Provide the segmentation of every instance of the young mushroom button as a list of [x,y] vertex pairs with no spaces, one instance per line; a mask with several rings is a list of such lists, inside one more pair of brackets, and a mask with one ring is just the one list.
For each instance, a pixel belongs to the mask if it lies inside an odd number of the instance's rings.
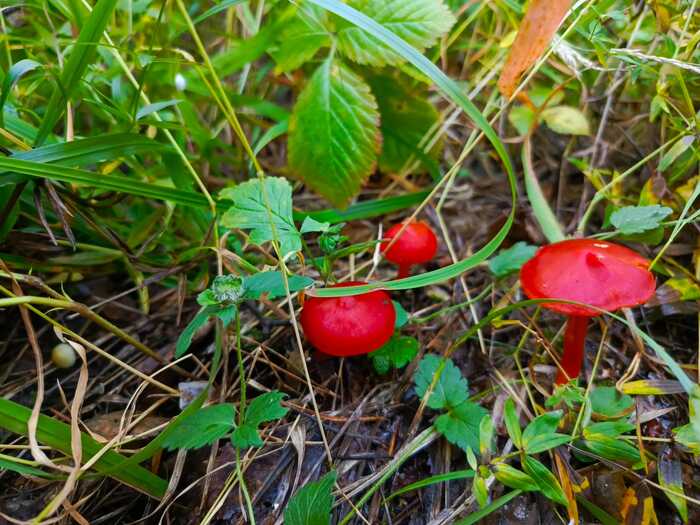
[[[354,296],[338,297],[310,297],[306,299],[300,318],[305,336],[316,349],[325,354],[341,357],[365,354],[375,351],[385,344],[393,335],[396,317],[394,306],[388,294],[383,291],[375,291]],[[363,282],[348,282],[332,286],[333,288],[368,284]]]
[[398,278],[404,278],[409,276],[411,266],[428,262],[433,259],[437,251],[438,245],[437,237],[429,225],[419,220],[408,224],[398,238],[389,246],[391,240],[395,238],[404,225],[400,223],[393,226],[386,233],[382,247],[382,252],[387,260],[399,265]]
[[578,377],[583,361],[585,338],[589,319],[601,314],[601,310],[612,312],[621,308],[642,305],[653,295],[655,290],[655,278],[649,270],[649,261],[630,249],[613,243],[586,239],[576,239],[550,244],[539,249],[533,258],[522,267],[520,277],[523,292],[531,299],[557,299],[579,302],[599,309],[595,309],[568,303],[543,303],[544,307],[568,316],[564,340],[564,350],[556,383],[561,384]]

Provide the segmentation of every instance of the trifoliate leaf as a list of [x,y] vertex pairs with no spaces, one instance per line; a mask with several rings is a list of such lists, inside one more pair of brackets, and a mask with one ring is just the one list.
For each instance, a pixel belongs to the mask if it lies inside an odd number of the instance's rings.
[[233,205],[221,216],[221,224],[225,227],[251,230],[250,235],[251,242],[258,244],[273,240],[273,226],[283,256],[289,253],[301,250],[301,236],[293,222],[292,209],[292,188],[287,180],[275,177],[267,177],[262,180],[252,179],[232,188],[226,188],[219,193],[221,198],[233,201]]
[[211,444],[225,435],[234,428],[235,409],[232,404],[218,404],[200,409],[184,419],[166,438],[163,444],[164,448],[171,450],[178,449],[194,449]]
[[382,170],[388,172],[399,172],[411,157],[422,162],[425,170],[430,170],[435,162],[429,155],[438,155],[443,143],[438,140],[428,155],[424,154],[422,141],[440,120],[440,115],[433,105],[427,100],[427,93],[412,88],[405,81],[387,75],[370,77],[368,81],[376,98],[381,117],[380,126],[383,139],[379,165]]
[[[283,276],[280,271],[268,271],[254,274],[245,278],[245,288],[246,286],[245,298],[258,299],[265,293],[269,299],[273,299],[286,296]],[[295,275],[290,275],[287,277],[289,288],[291,293],[310,287],[314,281],[310,277]]]
[[331,492],[336,479],[336,473],[331,471],[316,482],[309,483],[300,489],[290,500],[284,512],[284,521],[285,525],[330,525],[333,500]]
[[488,415],[488,411],[479,405],[470,401],[465,401],[448,412],[439,416],[435,422],[435,428],[452,443],[458,446],[465,451],[469,448],[478,453],[480,444],[480,423],[483,417]]
[[521,241],[516,243],[508,249],[502,250],[495,256],[488,261],[489,268],[494,275],[499,278],[520,270],[523,264],[533,257],[538,248]]
[[[439,38],[448,33],[456,19],[447,6],[440,0],[352,0],[349,4],[365,14],[401,38],[420,51],[435,44]],[[389,47],[365,31],[343,20],[338,20],[338,50],[356,63],[379,66],[400,64],[404,59]]]
[[550,129],[560,134],[579,135],[590,135],[590,126],[587,118],[579,109],[568,106],[555,106],[546,109],[541,113],[541,117]]
[[382,374],[386,374],[391,368],[399,369],[405,366],[414,359],[419,350],[419,341],[413,337],[407,336],[400,336],[395,334],[386,344],[379,349],[369,354],[369,356],[377,373]]
[[[457,407],[468,399],[468,383],[451,359],[443,359],[433,354],[428,354],[420,362],[414,378],[415,386],[417,395],[422,398],[432,383],[438,370],[444,362],[438,381],[427,403],[430,408],[437,409],[445,409]],[[478,433],[477,435],[477,447],[478,445]]]
[[262,423],[282,418],[288,412],[288,408],[282,406],[280,402],[286,395],[277,391],[272,391],[257,397],[248,405],[244,414],[244,421],[234,432],[231,439],[234,446],[241,448],[253,446],[259,446],[263,444],[258,432],[258,428]]
[[315,72],[297,99],[290,121],[288,146],[289,150],[288,161],[291,172],[308,186],[338,207],[346,206],[349,200],[358,193],[362,185],[374,169],[380,144],[379,119],[376,102],[364,80],[338,62],[327,59]]
[[610,223],[623,234],[628,235],[642,233],[659,227],[661,222],[665,218],[672,213],[672,209],[664,206],[656,205],[648,206],[629,206],[621,208],[610,215]]

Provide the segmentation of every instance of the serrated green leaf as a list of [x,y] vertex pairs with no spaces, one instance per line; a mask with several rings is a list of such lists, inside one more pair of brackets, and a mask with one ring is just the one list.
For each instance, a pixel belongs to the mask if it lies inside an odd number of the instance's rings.
[[258,244],[278,239],[282,256],[301,250],[301,236],[294,223],[292,213],[292,188],[287,180],[276,177],[265,177],[262,181],[255,179],[247,181],[232,188],[226,188],[220,192],[220,198],[233,201],[233,205],[221,216],[221,224],[225,227],[251,230],[250,237],[251,242]]
[[504,463],[498,463],[494,465],[494,476],[499,482],[506,486],[526,491],[535,491],[539,489],[538,485],[532,477],[525,473]]
[[549,128],[559,134],[580,135],[590,135],[590,126],[587,117],[577,108],[566,106],[553,106],[542,111],[541,116]]
[[437,373],[441,369],[438,381],[428,400],[427,405],[434,409],[445,409],[458,407],[468,399],[468,383],[451,359],[443,359],[433,354],[428,354],[420,362],[414,378],[415,386],[417,395],[422,398],[432,383]]
[[488,411],[479,405],[470,401],[465,401],[450,411],[438,417],[435,422],[435,428],[449,441],[464,450],[470,449],[478,452],[480,445],[480,423],[483,417],[488,415]]
[[263,442],[259,435],[258,428],[262,423],[279,419],[286,415],[289,409],[281,405],[280,402],[286,395],[277,391],[271,391],[255,398],[246,409],[243,423],[237,427],[233,433],[231,438],[233,445],[240,448],[244,448],[254,446],[261,446]]
[[617,228],[621,233],[626,235],[637,234],[653,230],[659,227],[662,220],[672,213],[672,209],[664,206],[656,205],[648,206],[629,206],[621,208],[611,214],[610,219],[611,224]]
[[218,404],[200,409],[182,421],[180,425],[164,440],[163,447],[170,450],[179,449],[196,449],[213,443],[229,432],[234,428],[235,409],[232,404]]
[[503,277],[511,273],[519,271],[523,264],[524,264],[533,257],[538,248],[521,241],[516,243],[508,249],[502,250],[494,257],[489,260],[489,270],[498,278]]
[[302,4],[299,8],[294,18],[285,24],[279,38],[277,47],[269,51],[276,63],[275,73],[279,74],[289,72],[297,69],[313,58],[320,49],[331,44],[331,36],[327,28],[328,20],[328,15],[326,11],[314,5]]
[[[454,16],[446,5],[440,0],[352,0],[349,4],[368,16],[385,28],[401,38],[418,50],[422,50],[435,44],[439,38],[450,30],[455,21]],[[378,66],[399,64],[404,60],[392,49],[359,27],[339,23],[338,40],[339,51],[355,62]]]
[[[280,271],[268,271],[254,274],[245,278],[245,298],[258,299],[265,293],[269,299],[274,299],[286,296],[283,276]],[[305,289],[313,285],[314,280],[306,276],[290,275],[287,278],[290,291],[292,293]]]
[[419,350],[419,343],[416,338],[408,336],[400,336],[395,334],[386,344],[379,349],[369,354],[369,356],[377,373],[382,374],[386,374],[391,368],[399,369],[405,366],[414,359]]
[[530,456],[525,456],[522,465],[524,470],[537,484],[541,492],[548,498],[563,505],[567,505],[567,499],[557,479],[547,467],[540,462]]
[[[428,133],[440,121],[440,115],[433,105],[427,100],[427,93],[411,88],[406,82],[387,75],[369,77],[368,82],[377,101],[380,114],[380,128],[382,135],[382,148],[378,163],[382,170],[388,172],[399,172],[411,157],[421,160],[425,158],[422,148],[421,142]],[[431,149],[431,155],[438,155],[443,143],[438,141]],[[428,170],[432,167],[426,161],[423,166]]]
[[284,525],[330,525],[333,500],[331,492],[336,479],[336,475],[335,471],[331,471],[317,481],[309,483],[300,489],[290,500],[284,512]]
[[374,168],[380,144],[379,137],[379,115],[376,102],[368,86],[363,79],[338,62],[328,59],[315,71],[310,80],[297,99],[290,121],[288,146],[289,152],[289,167],[293,174],[336,206],[343,207],[357,193]]

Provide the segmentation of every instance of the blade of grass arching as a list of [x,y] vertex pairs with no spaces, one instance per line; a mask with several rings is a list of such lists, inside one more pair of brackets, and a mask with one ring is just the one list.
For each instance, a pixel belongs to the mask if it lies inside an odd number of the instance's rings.
[[60,85],[55,87],[49,102],[35,141],[36,146],[41,145],[48,136],[65,109],[65,103],[72,95],[79,84],[88,66],[92,63],[97,51],[97,46],[119,0],[99,0],[83,26],[62,72],[59,81]]
[[472,525],[478,522],[504,505],[522,493],[522,490],[517,489],[506,494],[498,498],[492,502],[490,504],[471,514],[462,520],[456,522],[455,525]]
[[577,496],[576,501],[582,505],[585,509],[603,525],[620,525],[620,522],[615,519],[602,509],[596,505],[591,502],[583,496]]
[[364,286],[315,290],[316,295],[324,297],[361,294],[374,289],[400,290],[421,287],[451,279],[483,262],[497,250],[509,232],[514,220],[517,197],[515,173],[504,144],[483,115],[468,98],[457,83],[450,78],[424,56],[402,39],[364,14],[337,0],[308,0],[311,2],[341,17],[372,35],[410,63],[431,80],[450,101],[461,107],[464,112],[489,140],[504,166],[511,193],[511,210],[503,226],[490,241],[470,257],[446,267],[409,278]]
[[0,171],[9,171],[26,175],[33,177],[71,183],[88,185],[97,189],[120,192],[137,196],[167,201],[191,207],[203,208],[207,207],[207,199],[202,195],[197,193],[179,190],[113,175],[105,175],[84,170],[11,158],[0,158]]
[[532,151],[530,138],[528,135],[524,142],[522,150],[522,160],[526,192],[535,217],[544,235],[550,243],[554,243],[564,240],[565,236],[558,221],[544,195],[532,165]]
[[61,476],[53,475],[31,465],[29,461],[23,460],[2,454],[0,454],[0,471],[7,470],[21,474],[47,479],[60,479]]
[[103,135],[66,142],[47,145],[34,149],[13,154],[11,158],[42,163],[52,163],[64,166],[85,166],[93,163],[107,161],[131,155],[161,150],[168,147],[167,146],[142,135],[127,133],[118,133],[120,134]]
[[453,480],[473,478],[474,474],[474,470],[461,470],[446,473],[425,478],[417,482],[409,484],[394,492],[386,498],[386,502],[400,495],[435,484]]
[[423,191],[408,194],[380,199],[365,201],[354,204],[344,210],[328,209],[308,212],[294,211],[294,220],[299,222],[303,221],[306,217],[310,217],[320,222],[329,222],[333,224],[338,223],[371,218],[403,210],[420,203],[429,195],[430,191]]
[[[114,467],[124,462],[126,458],[113,451],[107,451],[95,464],[93,468],[99,473],[105,474],[109,470],[109,476],[137,490],[155,498],[161,498],[167,489],[167,482],[144,468],[136,466],[131,466],[127,469],[114,470]],[[44,415],[40,415],[37,432],[38,442],[69,455],[71,454],[71,430],[69,425],[55,420]],[[10,432],[21,435],[27,435],[27,422],[31,415],[31,410],[21,405],[5,399],[0,399],[0,427]],[[82,448],[84,457],[86,461],[101,451],[102,446],[85,433],[81,433]]]
[[234,6],[249,1],[247,0],[223,0],[223,1],[209,9],[199,16],[193,20],[193,24],[197,24],[219,13],[224,11],[229,8]]

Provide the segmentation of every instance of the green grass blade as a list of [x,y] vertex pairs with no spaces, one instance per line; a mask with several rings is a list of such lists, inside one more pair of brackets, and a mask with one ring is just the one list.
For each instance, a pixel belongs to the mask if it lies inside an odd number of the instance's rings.
[[99,174],[84,170],[12,158],[0,158],[0,172],[9,171],[35,177],[70,183],[87,185],[99,189],[120,192],[137,196],[167,201],[190,207],[206,208],[207,204],[205,197],[197,193],[184,191],[139,181],[119,176]]
[[492,239],[472,256],[444,268],[409,278],[364,286],[316,290],[315,295],[326,297],[359,294],[375,289],[400,290],[421,287],[451,279],[478,265],[492,255],[502,243],[513,225],[517,198],[515,173],[505,146],[487,120],[463,92],[457,83],[451,79],[424,56],[402,39],[362,13],[337,0],[308,0],[311,2],[341,17],[366,31],[389,47],[430,79],[448,99],[458,105],[489,140],[504,165],[511,192],[511,210],[503,226]]
[[96,56],[97,46],[119,0],[99,0],[93,9],[91,15],[82,28],[63,70],[60,79],[60,86],[56,86],[49,101],[47,108],[35,141],[35,145],[41,145],[48,136],[63,112],[66,100],[70,98],[79,84],[87,68]]
[[[105,473],[109,470],[109,476],[146,494],[155,498],[160,498],[164,495],[167,488],[167,482],[144,468],[131,464],[128,469],[115,470],[114,467],[125,462],[126,458],[115,452],[109,450],[96,462],[93,468],[100,473]],[[71,454],[71,430],[69,425],[40,414],[37,433],[37,439],[41,443],[69,455]],[[0,399],[0,427],[16,434],[27,435],[27,422],[31,415],[31,410],[21,405],[5,399]],[[94,456],[102,449],[101,445],[86,434],[81,433],[81,437],[84,461],[88,460]]]
[[338,223],[371,218],[391,213],[405,209],[420,203],[429,195],[429,191],[423,191],[408,194],[380,199],[365,201],[352,205],[344,210],[329,209],[309,212],[294,211],[294,220],[301,222],[308,216],[320,222],[329,222],[333,224]]
[[462,520],[455,523],[455,525],[471,525],[478,522],[522,493],[522,490],[515,490],[498,498],[488,505],[481,509],[471,514]]
[[522,160],[526,192],[535,217],[544,235],[550,243],[554,243],[564,240],[565,236],[558,221],[544,195],[532,165],[531,141],[526,139],[522,149]]
[[400,495],[435,484],[453,480],[473,478],[474,474],[473,470],[469,469],[467,470],[462,470],[449,472],[425,478],[417,482],[407,485],[392,493],[386,500],[390,500]]
[[247,0],[223,0],[223,1],[209,9],[193,20],[193,24],[197,24],[229,8],[234,6],[249,1]]
[[84,166],[94,163],[112,160],[135,154],[157,151],[166,148],[164,144],[157,142],[142,135],[126,133],[103,135],[63,143],[59,143],[42,146],[29,151],[15,153],[11,158],[42,163],[52,163],[65,166]]

